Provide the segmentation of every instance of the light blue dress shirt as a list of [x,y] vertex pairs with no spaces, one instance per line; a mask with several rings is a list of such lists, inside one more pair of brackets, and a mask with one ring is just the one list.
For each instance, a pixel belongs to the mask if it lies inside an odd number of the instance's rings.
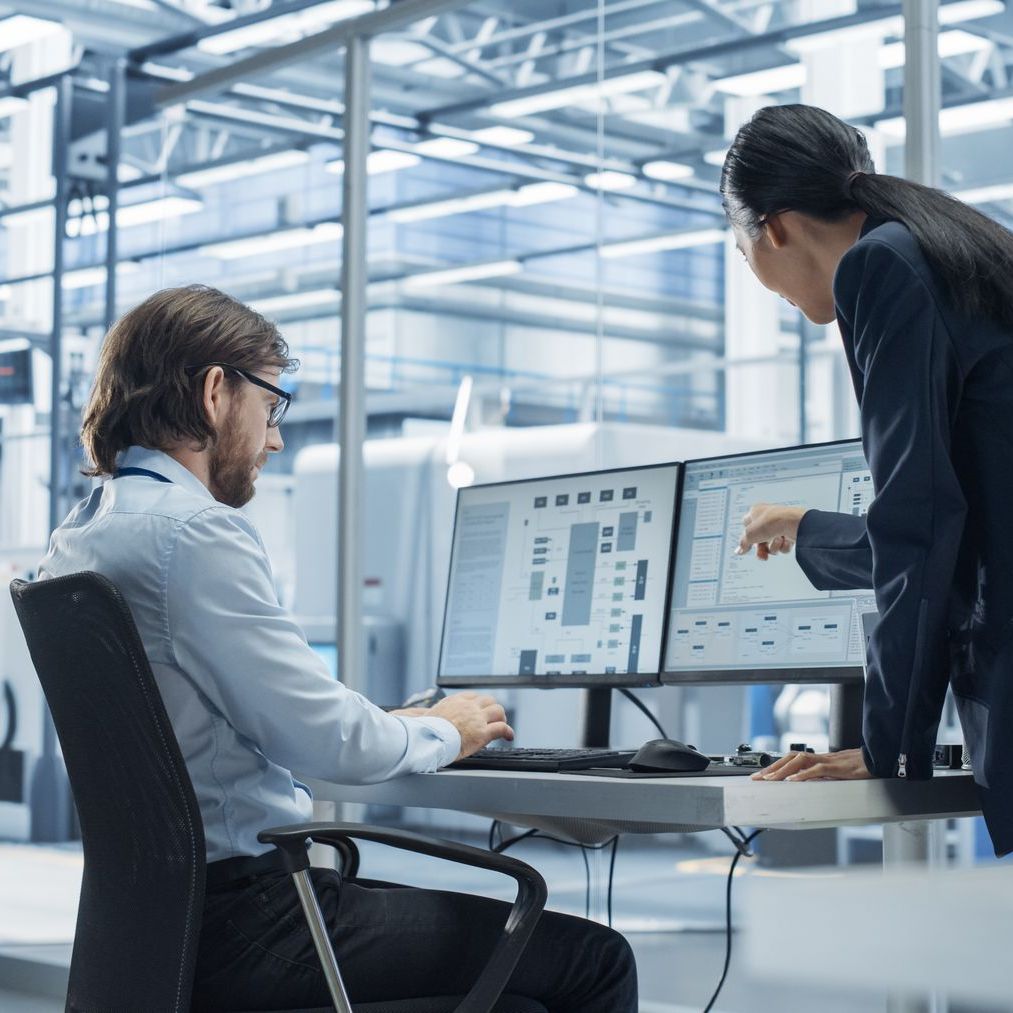
[[294,779],[291,771],[342,783],[371,783],[413,772],[430,772],[456,759],[461,737],[451,723],[438,717],[403,718],[390,715],[336,681],[277,598],[269,562],[258,532],[245,514],[217,502],[197,477],[165,453],[132,446],[120,456],[120,468],[146,468],[170,481],[129,474],[106,482],[78,505],[54,533],[39,574],[46,578],[90,569],[104,575],[118,587],[129,604],[189,772],[203,818],[208,862],[270,850],[255,839],[259,830],[311,819],[311,798],[308,788]]

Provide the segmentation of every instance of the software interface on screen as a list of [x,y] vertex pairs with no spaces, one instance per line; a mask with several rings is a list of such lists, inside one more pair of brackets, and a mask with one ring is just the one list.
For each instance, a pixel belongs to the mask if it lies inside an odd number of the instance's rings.
[[791,555],[779,555],[761,563],[754,552],[741,556],[734,554],[743,530],[742,518],[755,503],[785,504],[863,515],[873,497],[873,484],[859,441],[691,462],[685,467],[665,665],[666,673],[695,673],[861,667],[866,656],[860,614],[876,610],[872,591],[816,591]]
[[671,465],[468,488],[460,491],[454,535],[439,673],[441,677],[510,677],[522,681],[534,676],[618,676],[659,672],[679,465]]

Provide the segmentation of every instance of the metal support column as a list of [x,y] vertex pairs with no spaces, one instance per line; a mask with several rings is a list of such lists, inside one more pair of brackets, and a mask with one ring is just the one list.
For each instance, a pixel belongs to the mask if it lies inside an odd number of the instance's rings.
[[[70,141],[72,78],[67,73],[56,85],[56,101],[53,114],[53,138],[52,171],[55,183],[52,295],[51,372],[49,527],[50,534],[62,519],[64,509],[63,498],[62,369],[62,280],[64,269],[64,239],[66,231],[68,190],[68,152]],[[69,784],[62,759],[58,752],[55,725],[47,705],[44,709],[42,751],[32,772],[30,837],[33,842],[61,842],[70,839],[72,808]]]
[[54,111],[53,174],[55,180],[53,274],[51,353],[50,493],[49,504],[49,529],[52,533],[63,517],[62,388],[62,282],[64,270],[64,238],[66,233],[68,194],[68,155],[71,131],[72,80],[69,74],[63,77],[56,86],[56,102]]
[[106,332],[116,319],[117,287],[118,238],[117,216],[119,201],[119,181],[118,172],[121,154],[121,138],[125,117],[126,91],[126,61],[122,58],[115,58],[109,65],[106,128],[107,134],[106,157],[107,176],[106,187],[108,202],[108,222],[106,254],[105,312],[104,321]]
[[903,0],[905,51],[903,110],[906,123],[905,164],[904,172],[907,179],[931,186],[939,185],[939,115],[941,104],[941,80],[938,53],[938,0]]
[[362,645],[362,535],[364,488],[363,444],[365,432],[365,356],[367,185],[366,161],[370,142],[369,115],[369,39],[354,37],[348,42],[345,58],[345,87],[343,203],[342,209],[343,239],[340,398],[337,439],[340,447],[337,618],[337,640],[340,678],[347,686],[360,691],[365,687]]

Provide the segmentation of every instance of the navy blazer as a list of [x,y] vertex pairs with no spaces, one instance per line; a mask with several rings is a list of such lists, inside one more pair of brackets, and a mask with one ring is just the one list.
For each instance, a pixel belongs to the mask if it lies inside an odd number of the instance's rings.
[[874,588],[881,618],[869,645],[863,737],[866,764],[877,777],[929,778],[932,774],[932,754],[948,681],[952,685],[995,853],[1013,852],[1013,447],[1013,335],[997,325],[963,316],[953,306],[908,229],[898,222],[868,222],[858,242],[843,256],[834,279],[835,306],[860,411],[863,446],[874,478],[875,498],[865,518],[820,511],[807,511],[798,530],[797,561],[817,589]]

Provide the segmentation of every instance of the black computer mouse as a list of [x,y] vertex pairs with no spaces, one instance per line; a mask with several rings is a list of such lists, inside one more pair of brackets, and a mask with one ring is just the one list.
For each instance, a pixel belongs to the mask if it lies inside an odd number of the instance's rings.
[[642,772],[688,772],[704,770],[711,762],[707,756],[699,752],[693,747],[678,741],[669,739],[655,739],[645,743],[627,764],[630,770]]

